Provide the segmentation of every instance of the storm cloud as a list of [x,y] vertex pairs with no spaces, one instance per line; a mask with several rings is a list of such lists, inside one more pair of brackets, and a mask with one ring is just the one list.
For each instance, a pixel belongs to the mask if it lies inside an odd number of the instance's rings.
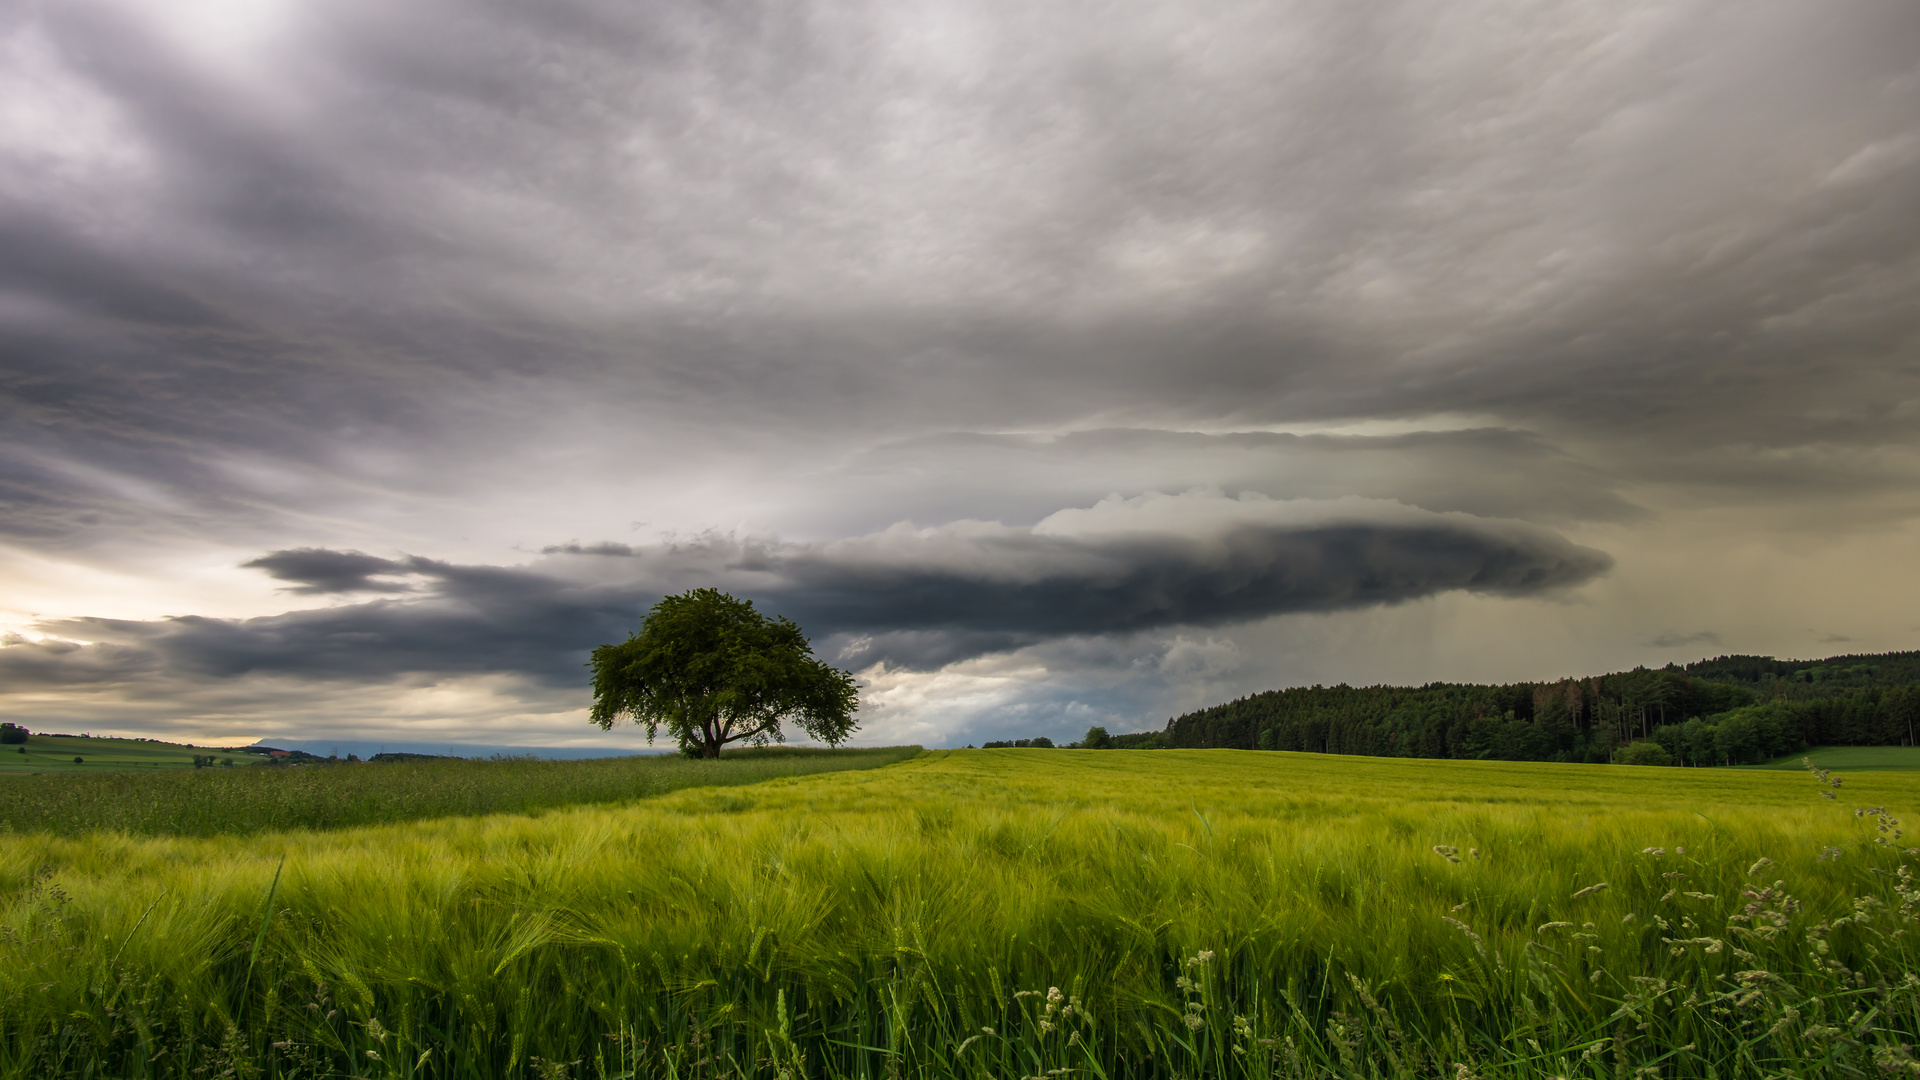
[[[557,688],[592,638],[620,632],[660,592],[720,583],[789,609],[854,663],[996,670],[1010,716],[1193,650],[1240,657],[1232,679],[1170,666],[1135,708],[1115,681],[1099,706],[1122,717],[1336,671],[1371,679],[1546,676],[1687,657],[1675,649],[1791,652],[1842,632],[1861,648],[1913,648],[1910,551],[1920,500],[1920,9],[1901,3],[1320,3],[683,2],[560,1],[525,10],[454,3],[73,1],[0,11],[0,587],[1,662],[32,685],[148,686],[148,679],[367,678],[514,673]],[[1053,530],[1112,496],[1133,510],[1200,490],[1365,513],[1111,533]],[[1284,621],[1349,627],[1357,646],[1313,653]],[[239,691],[181,706],[182,718],[245,711]],[[884,691],[928,711],[927,681]],[[1068,643],[1135,641],[1135,657]]]
[[561,559],[614,555],[627,572],[607,581],[600,566],[584,581],[565,562],[480,568],[312,549],[275,552],[247,563],[308,593],[392,592],[373,575],[410,574],[422,580],[422,597],[361,602],[249,619],[72,620],[43,628],[68,638],[0,648],[0,673],[15,685],[58,685],[68,663],[77,681],[97,682],[110,676],[226,679],[258,673],[362,682],[412,674],[514,673],[558,687],[576,687],[587,650],[625,635],[651,603],[678,581],[716,582],[758,599],[767,610],[799,619],[837,663],[924,669],[1054,639],[1247,622],[1285,614],[1394,604],[1456,590],[1519,598],[1569,590],[1605,572],[1612,560],[1539,528],[1354,500],[1309,505],[1199,493],[1108,502],[1051,516],[1032,528],[973,521],[922,530],[904,525],[868,536],[818,545],[715,537],[646,549],[570,546]]
[[433,567],[425,560],[389,560],[354,551],[335,551],[319,548],[301,548],[273,552],[242,564],[246,568],[260,569],[275,579],[294,583],[287,591],[299,594],[318,594],[364,592],[406,592],[413,587],[391,578]]

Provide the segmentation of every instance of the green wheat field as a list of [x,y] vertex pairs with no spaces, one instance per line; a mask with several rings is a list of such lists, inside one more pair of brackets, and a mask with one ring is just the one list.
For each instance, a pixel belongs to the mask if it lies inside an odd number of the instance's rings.
[[1919,1073],[1920,987],[1912,935],[1920,904],[1899,822],[1918,801],[1920,773],[1864,772],[1836,787],[1803,773],[1379,759],[1269,752],[997,750],[868,754],[854,767],[519,814],[447,817],[362,827],[189,836],[48,830],[16,819],[0,841],[0,1076],[661,1078],[1432,1077],[1436,1079],[1883,1076]]

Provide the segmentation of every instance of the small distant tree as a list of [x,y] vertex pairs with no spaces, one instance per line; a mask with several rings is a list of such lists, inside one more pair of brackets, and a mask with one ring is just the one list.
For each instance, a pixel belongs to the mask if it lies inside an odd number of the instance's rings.
[[1081,743],[1082,747],[1088,749],[1103,749],[1107,748],[1110,736],[1105,727],[1096,725],[1089,728]]
[[1616,758],[1617,764],[1648,766],[1666,766],[1671,764],[1671,755],[1658,743],[1644,740],[1631,743],[1617,752]]
[[621,643],[600,646],[591,653],[594,701],[589,719],[606,730],[623,717],[645,726],[650,742],[664,726],[686,754],[714,759],[726,744],[743,741],[755,746],[784,740],[783,723],[794,723],[816,739],[835,746],[857,729],[858,691],[852,676],[815,659],[802,629],[788,618],[764,616],[749,602],[709,587],[661,599],[650,611],[639,631]]

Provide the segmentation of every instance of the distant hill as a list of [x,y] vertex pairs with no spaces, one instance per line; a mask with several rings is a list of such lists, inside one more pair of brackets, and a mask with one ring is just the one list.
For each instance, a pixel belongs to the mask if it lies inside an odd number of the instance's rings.
[[81,735],[28,732],[20,742],[10,737],[0,743],[0,775],[136,770],[143,771],[187,769],[198,767],[237,767],[262,763],[264,755],[252,747],[210,747],[133,738],[104,738]]
[[1545,682],[1494,685],[1433,683],[1418,687],[1311,686],[1269,691],[1172,718],[1162,732],[1116,737],[1118,744],[1286,750],[1407,757],[1606,762],[1617,747],[1636,740],[1656,741],[1680,764],[1738,764],[1771,759],[1811,746],[1913,745],[1920,734],[1920,651],[1791,660],[1759,656],[1723,656],[1688,664]]
[[1686,664],[1682,670],[1688,675],[1699,679],[1764,689],[1770,697],[1808,698],[1830,696],[1872,687],[1899,687],[1920,684],[1920,650],[1877,654],[1849,654],[1818,660],[1784,660],[1761,656],[1731,655]]

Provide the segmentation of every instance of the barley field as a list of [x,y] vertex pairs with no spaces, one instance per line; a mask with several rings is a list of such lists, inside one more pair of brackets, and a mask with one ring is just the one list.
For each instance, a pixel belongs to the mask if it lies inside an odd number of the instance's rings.
[[884,768],[682,791],[624,804],[347,829],[194,838],[12,832],[0,844],[0,1076],[881,1078],[1192,1077],[1736,1077],[1889,1075],[1919,1072],[1920,994],[1910,930],[1920,910],[1899,823],[1920,794],[1920,775],[1885,771],[1829,783],[1807,773],[1383,759],[1262,752],[998,750],[927,752]]
[[918,753],[917,746],[836,750],[771,746],[731,750],[715,761],[696,761],[676,754],[548,761],[529,757],[287,765],[143,772],[128,770],[13,777],[0,784],[0,832],[79,834],[108,831],[145,835],[216,836],[302,829],[334,829],[455,816],[537,813],[554,808],[646,798],[688,787],[750,784],[776,778],[883,766]]

